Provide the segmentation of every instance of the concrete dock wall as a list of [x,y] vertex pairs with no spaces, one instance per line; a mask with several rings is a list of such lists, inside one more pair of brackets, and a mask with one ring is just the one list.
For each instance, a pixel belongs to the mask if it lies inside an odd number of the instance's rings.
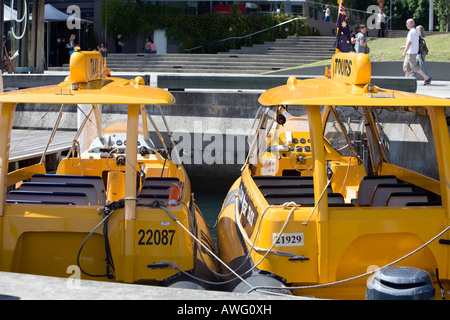
[[[256,113],[259,107],[258,97],[265,89],[286,83],[287,76],[260,76],[250,75],[246,76],[214,75],[178,75],[165,74],[145,76],[152,85],[170,89],[177,101],[175,105],[163,106],[163,110],[174,139],[182,150],[179,154],[189,174],[202,175],[238,175],[243,164],[248,150],[247,138]],[[14,128],[19,129],[31,128],[36,129],[51,129],[56,121],[59,105],[52,108],[47,105],[31,106],[26,104],[17,106],[14,122]],[[417,89],[415,79],[396,77],[381,77],[372,80],[378,81],[378,85],[384,87],[393,87],[413,92]],[[103,106],[102,117],[104,126],[125,118],[127,110],[122,106]],[[62,130],[76,130],[77,126],[76,106],[66,106],[60,126]],[[150,113],[168,144],[168,135],[159,114],[159,109],[155,106],[148,106],[146,110]],[[157,147],[159,139],[153,130],[151,136]],[[126,75],[132,78],[137,75]],[[308,78],[308,76],[303,76],[299,78]],[[9,80],[5,80],[6,87]]]
[[[240,168],[244,162],[248,150],[247,137],[259,106],[257,100],[260,93],[200,92],[172,92],[177,101],[177,105],[163,106],[163,111],[175,142],[183,149],[180,153],[180,157],[190,174],[219,174],[223,175],[238,174]],[[13,128],[20,129],[30,128],[51,130],[58,116],[59,108],[46,105],[37,106],[23,105],[17,105]],[[103,127],[120,120],[125,121],[126,109],[122,106],[109,106],[102,109]],[[76,131],[77,125],[77,112],[75,106],[65,106],[64,113],[59,129]],[[167,144],[169,143],[168,135],[161,118],[157,107],[148,106],[147,109],[161,132]],[[150,127],[152,140],[158,148],[159,140],[154,130]]]

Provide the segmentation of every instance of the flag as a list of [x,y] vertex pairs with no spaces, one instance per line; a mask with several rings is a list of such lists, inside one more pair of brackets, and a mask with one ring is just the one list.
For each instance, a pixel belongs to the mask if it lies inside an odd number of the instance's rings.
[[335,44],[335,48],[342,52],[349,52],[351,47],[351,39],[348,20],[345,9],[341,4],[340,6],[339,13],[337,22],[336,26],[337,28],[337,32]]

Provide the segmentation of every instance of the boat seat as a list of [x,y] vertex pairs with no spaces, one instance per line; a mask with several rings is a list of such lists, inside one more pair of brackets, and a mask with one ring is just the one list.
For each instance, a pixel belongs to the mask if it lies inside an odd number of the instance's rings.
[[411,184],[405,184],[407,183],[398,184],[384,183],[376,186],[375,190],[373,193],[370,205],[375,207],[378,206],[385,206],[388,199],[391,194],[395,192],[413,192],[413,188]]
[[145,194],[141,194],[137,196],[137,206],[149,206],[153,204],[156,200],[158,200],[162,202],[167,206],[169,195],[170,194],[162,195]]
[[426,194],[422,192],[392,192],[386,202],[386,206],[405,206],[410,204],[411,203],[428,203],[428,198]]
[[311,176],[304,177],[300,176],[253,176],[253,180],[258,187],[262,187],[269,186],[267,187],[280,186],[292,186],[309,185],[313,185],[313,177]]
[[144,179],[143,187],[146,186],[144,187],[151,186],[149,187],[159,186],[163,186],[168,188],[174,183],[180,182],[181,181],[177,178],[173,177],[148,177]]
[[[286,195],[274,194],[270,194],[265,197],[269,205],[280,205],[292,201],[303,206],[315,206],[314,194],[290,194]],[[329,193],[328,196],[328,202],[329,206],[337,205],[341,205],[345,204],[345,202],[342,194],[338,193]]]
[[95,187],[99,201],[99,205],[106,205],[106,195],[102,178],[98,176],[92,176],[70,175],[43,174],[36,174],[31,177],[31,182],[38,182],[61,183],[74,183],[87,184],[91,184]]
[[[267,194],[282,194],[280,195],[293,193],[300,194],[306,193],[309,194],[314,193],[314,185],[310,184],[308,185],[304,184],[306,185],[285,185],[277,186],[279,185],[271,186],[263,186],[259,187],[259,188],[261,192],[265,197]],[[329,194],[333,192],[331,186],[328,186],[327,191]]]
[[34,201],[51,202],[56,203],[54,202],[72,203],[76,205],[89,205],[89,202],[85,193],[65,192],[38,191],[32,191],[12,190],[7,195],[7,200],[17,200]]
[[6,200],[7,203],[22,204],[45,204],[64,205],[75,205],[75,203],[71,202],[67,202],[63,201],[59,202],[60,201],[37,201],[31,200],[33,201],[27,200]]
[[396,177],[392,175],[384,175],[382,176],[367,176],[363,178],[361,182],[359,187],[357,203],[355,203],[359,206],[369,206],[375,189],[379,184],[386,183],[399,183]]
[[438,201],[428,201],[426,202],[410,202],[406,203],[406,206],[442,206],[442,202]]
[[91,205],[98,205],[99,201],[96,189],[95,189],[94,185],[90,184],[61,183],[32,182],[23,182],[19,188],[19,190],[28,191],[45,191],[68,192],[76,192],[85,193]]
[[140,191],[139,191],[138,195],[168,195],[170,186],[152,186],[144,185]]

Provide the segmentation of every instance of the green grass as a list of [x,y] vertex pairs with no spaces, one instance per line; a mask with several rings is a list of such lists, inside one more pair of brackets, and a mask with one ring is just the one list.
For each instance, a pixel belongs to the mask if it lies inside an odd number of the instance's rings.
[[[398,61],[403,61],[402,54],[403,50],[399,47],[405,45],[406,39],[404,38],[376,38],[368,43],[370,49],[369,59],[373,62]],[[442,35],[433,35],[425,38],[429,52],[426,58],[427,61],[444,62],[450,62],[450,34],[444,34]]]
[[[403,61],[402,54],[403,50],[399,47],[405,45],[406,37],[404,38],[373,38],[368,44],[370,50],[369,57],[372,62],[401,61]],[[442,62],[450,62],[450,33],[446,34],[429,36],[425,38],[429,52],[426,58],[427,61]],[[331,59],[319,61],[292,68],[289,69],[297,69],[318,66],[323,66],[330,65]]]

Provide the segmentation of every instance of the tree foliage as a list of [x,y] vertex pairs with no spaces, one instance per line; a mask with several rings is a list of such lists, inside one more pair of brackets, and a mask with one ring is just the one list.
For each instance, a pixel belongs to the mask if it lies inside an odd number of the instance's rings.
[[435,9],[437,9],[438,14],[438,18],[440,29],[440,31],[448,31],[448,27],[450,23],[450,0],[435,0]]
[[161,5],[152,5],[127,1],[112,0],[107,3],[103,2],[102,13],[102,24],[107,26],[109,35],[121,32],[124,39],[139,35],[150,35],[157,29],[165,29],[169,42],[180,44],[182,52],[186,49],[202,46],[199,52],[214,52],[223,51],[252,43],[260,43],[273,40],[295,34],[304,35],[308,34],[309,30],[303,21],[294,22],[251,37],[250,39],[218,42],[222,39],[247,35],[294,18],[294,15],[282,14],[265,14],[243,15],[234,9],[231,15],[224,15],[215,13],[199,15],[190,15],[182,14],[179,8]]
[[[424,25],[428,30],[429,20],[429,0],[392,0],[392,29],[399,30],[406,29],[405,24],[406,20],[410,18],[414,19],[417,25]],[[435,26],[439,24],[440,28],[440,31],[446,31],[447,26],[450,22],[450,0],[434,0],[434,22]],[[378,4],[378,0],[344,0],[344,6],[349,9],[358,9],[356,10],[366,11],[369,6]],[[391,15],[390,10],[390,0],[385,0],[385,5],[383,9],[387,15]],[[323,3],[331,3],[334,5],[338,5],[328,0],[318,0]]]

